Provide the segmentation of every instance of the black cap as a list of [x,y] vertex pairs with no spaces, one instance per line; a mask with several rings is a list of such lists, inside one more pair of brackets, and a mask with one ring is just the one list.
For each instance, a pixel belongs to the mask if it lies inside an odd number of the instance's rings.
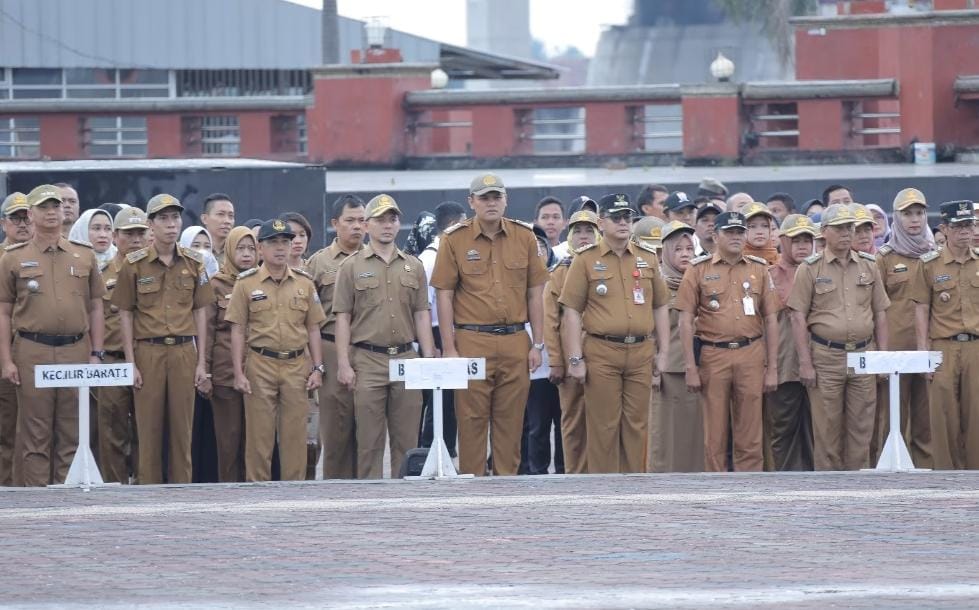
[[260,227],[265,221],[255,218],[247,220],[242,224],[247,228],[252,229],[256,227]]
[[631,206],[628,195],[623,193],[607,194],[601,198],[598,203],[599,209],[602,215],[608,215],[626,211],[634,214],[635,212]]
[[574,214],[574,213],[583,209],[593,211],[597,216],[598,212],[598,204],[591,198],[586,195],[582,195],[572,200],[569,207],[569,216]]
[[942,203],[940,206],[940,215],[943,221],[948,224],[953,224],[962,222],[975,221],[973,202],[968,200],[960,200]]
[[675,191],[668,196],[664,203],[664,209],[668,211],[673,211],[688,207],[697,207],[693,200],[689,198],[685,192],[679,191]]
[[736,229],[747,230],[747,223],[743,214],[731,211],[719,214],[715,219],[715,230]]
[[716,204],[712,202],[708,202],[702,207],[698,211],[696,215],[696,219],[699,220],[705,215],[712,212],[718,215],[724,212],[722,208]]
[[291,239],[295,237],[295,233],[293,233],[286,222],[280,219],[275,219],[264,222],[260,227],[257,239],[260,242],[276,237],[287,237]]

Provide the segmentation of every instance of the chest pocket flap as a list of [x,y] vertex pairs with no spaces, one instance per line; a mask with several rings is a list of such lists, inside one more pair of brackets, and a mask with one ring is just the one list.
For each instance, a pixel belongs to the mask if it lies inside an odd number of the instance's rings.
[[831,281],[822,282],[818,280],[814,285],[814,293],[820,295],[832,293],[837,287],[835,282]]
[[400,279],[401,285],[405,287],[416,289],[419,287],[419,282],[417,278],[413,276],[409,275],[402,275]]
[[18,277],[25,279],[35,278],[43,276],[43,270],[38,267],[28,267],[19,269],[18,273]]

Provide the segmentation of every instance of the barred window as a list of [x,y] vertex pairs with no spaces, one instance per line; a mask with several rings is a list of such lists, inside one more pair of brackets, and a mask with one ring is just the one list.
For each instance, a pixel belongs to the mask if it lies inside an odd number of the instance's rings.
[[67,69],[29,68],[0,68],[0,99],[113,99],[139,97],[171,98],[170,71],[150,69],[108,69],[86,68]]
[[37,117],[15,117],[13,118],[0,118],[0,158],[35,159],[40,157],[40,123]]
[[202,154],[206,156],[216,156],[235,157],[240,154],[240,132],[238,116],[204,116],[201,121],[200,136]]
[[85,120],[85,147],[90,157],[98,158],[113,157],[147,157],[147,126],[145,117],[125,116],[113,117],[90,117]]

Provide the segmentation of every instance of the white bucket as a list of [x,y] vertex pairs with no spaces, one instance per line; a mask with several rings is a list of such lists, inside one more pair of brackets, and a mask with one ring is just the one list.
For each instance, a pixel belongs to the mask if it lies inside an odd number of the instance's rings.
[[925,165],[936,164],[936,152],[935,143],[931,142],[920,142],[913,145],[914,159],[914,164]]

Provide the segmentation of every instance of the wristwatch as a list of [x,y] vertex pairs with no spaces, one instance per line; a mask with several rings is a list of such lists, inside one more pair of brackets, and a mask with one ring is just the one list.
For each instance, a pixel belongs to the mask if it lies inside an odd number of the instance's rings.
[[94,350],[90,352],[90,356],[99,358],[102,361],[104,361],[106,354],[105,350],[98,350],[96,351]]
[[584,356],[572,356],[568,358],[568,360],[570,365],[573,366],[577,365],[584,361]]
[[322,374],[326,374],[326,368],[324,364],[320,364],[318,365],[313,367],[312,370],[314,372],[318,372]]
[[542,343],[535,343],[531,345],[533,346],[532,347],[540,351],[544,349],[546,344]]

